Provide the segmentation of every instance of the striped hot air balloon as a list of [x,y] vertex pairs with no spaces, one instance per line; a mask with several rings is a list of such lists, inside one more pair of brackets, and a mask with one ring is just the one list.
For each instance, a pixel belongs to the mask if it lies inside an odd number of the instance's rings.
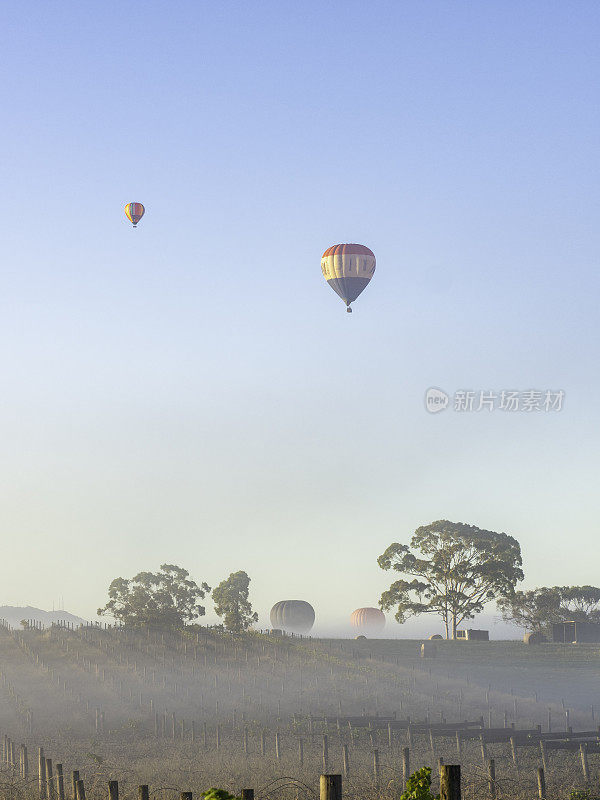
[[382,611],[377,608],[367,607],[356,609],[351,616],[351,622],[352,626],[362,631],[374,633],[383,629],[385,625],[385,617]]
[[327,282],[346,304],[348,314],[352,311],[350,305],[361,293],[370,281],[374,273],[376,262],[374,254],[368,247],[358,244],[338,244],[327,249],[323,254],[321,261],[322,272]]
[[313,608],[308,602],[300,600],[278,601],[271,610],[270,615],[271,624],[273,628],[287,630],[300,633],[307,633],[312,627],[315,620],[315,613]]
[[129,220],[133,223],[134,229],[143,216],[145,212],[144,206],[140,203],[134,202],[130,202],[125,207],[125,213]]

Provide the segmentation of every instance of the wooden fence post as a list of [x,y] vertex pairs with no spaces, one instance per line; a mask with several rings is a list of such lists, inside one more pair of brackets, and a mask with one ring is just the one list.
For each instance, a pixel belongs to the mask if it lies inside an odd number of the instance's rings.
[[323,766],[325,770],[328,768],[328,736],[324,733],[322,743],[322,756]]
[[192,800],[192,792],[190,791],[184,791],[180,793],[180,800]]
[[149,789],[148,785],[139,785],[138,788],[138,800],[149,800]]
[[119,800],[119,792],[118,781],[109,781],[108,786],[109,800]]
[[46,758],[46,774],[47,792],[49,800],[54,800],[53,772],[52,758]]
[[56,788],[58,800],[65,800],[64,787],[63,767],[62,763],[56,763],[56,782],[57,786]]
[[583,742],[580,745],[580,754],[582,770],[584,780],[586,783],[589,782],[590,775],[589,774],[589,769],[587,748],[587,744]]
[[443,765],[441,770],[440,781],[440,800],[461,800],[461,770],[460,765]]
[[546,789],[544,771],[543,767],[538,767],[537,771],[538,793],[539,800],[544,800],[546,796]]
[[241,800],[254,800],[254,789],[250,788],[246,788],[248,789],[242,789],[241,794]]
[[72,800],[76,800],[77,796],[77,782],[80,776],[78,770],[74,770],[72,773]]
[[373,764],[374,776],[375,784],[378,789],[379,786],[380,772],[379,753],[379,749],[373,749]]
[[86,800],[85,793],[85,788],[83,779],[78,779],[76,783],[76,790],[77,800]]
[[342,753],[344,764],[344,778],[347,778],[350,773],[350,759],[348,753],[348,746],[346,743],[342,748]]
[[403,775],[403,788],[406,789],[406,785],[408,780],[410,776],[410,747],[405,747],[402,751]]
[[43,748],[40,747],[38,751],[38,779],[39,795],[42,800],[47,800],[46,770],[46,761],[45,761]]
[[487,754],[486,745],[482,734],[481,733],[480,738],[480,743],[481,753],[482,763],[484,767],[487,761]]
[[548,767],[547,763],[546,754],[545,744],[543,740],[540,740],[540,752],[542,761],[542,765],[545,772],[548,772]]
[[322,774],[320,777],[320,800],[342,800],[342,775],[336,775]]
[[492,757],[488,764],[488,776],[489,796],[491,800],[495,800],[497,795],[496,786],[495,761]]
[[516,742],[515,737],[510,737],[510,741],[512,757],[513,762],[515,767],[517,771],[517,776],[519,773],[519,766],[516,747]]

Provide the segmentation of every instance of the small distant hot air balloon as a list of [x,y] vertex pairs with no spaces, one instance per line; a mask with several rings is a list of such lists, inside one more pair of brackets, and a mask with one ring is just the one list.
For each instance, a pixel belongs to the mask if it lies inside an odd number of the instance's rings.
[[271,626],[276,629],[282,629],[300,633],[307,633],[312,627],[315,620],[315,613],[313,608],[308,602],[300,600],[290,600],[286,601],[280,601],[275,604],[271,610],[270,615]]
[[145,212],[144,206],[140,203],[134,202],[130,202],[125,207],[125,213],[129,220],[133,223],[134,229],[143,216]]
[[382,611],[377,608],[366,607],[355,610],[351,615],[351,622],[352,626],[362,631],[373,633],[381,631],[385,625],[385,617]]
[[327,249],[323,254],[321,261],[322,272],[327,282],[346,304],[348,313],[352,312],[350,305],[361,293],[370,281],[374,273],[376,262],[374,254],[368,247],[358,244],[338,244]]

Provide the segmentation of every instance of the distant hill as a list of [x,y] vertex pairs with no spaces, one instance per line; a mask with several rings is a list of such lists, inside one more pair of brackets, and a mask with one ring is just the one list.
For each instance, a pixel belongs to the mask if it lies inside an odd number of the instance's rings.
[[45,627],[50,627],[52,623],[63,621],[67,621],[76,625],[83,623],[85,620],[64,610],[52,611],[46,611],[29,606],[24,607],[6,606],[0,606],[0,619],[4,619],[14,628],[19,628],[22,619],[33,620],[41,623]]

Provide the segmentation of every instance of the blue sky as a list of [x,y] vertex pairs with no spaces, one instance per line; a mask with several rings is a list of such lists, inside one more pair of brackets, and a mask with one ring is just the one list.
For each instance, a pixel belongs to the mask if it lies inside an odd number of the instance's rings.
[[[68,609],[88,617],[103,602],[110,579],[175,561],[212,586],[235,569],[247,569],[262,623],[273,602],[291,596],[313,601],[321,630],[341,629],[354,607],[375,604],[388,579],[375,564],[378,553],[429,521],[448,518],[514,534],[522,544],[528,585],[597,582],[598,457],[599,127],[599,7],[595,2],[149,3],[33,3],[4,5],[0,12],[1,103],[0,357],[2,365],[0,493],[3,533],[2,602],[49,606],[62,595]],[[447,390],[563,389],[565,409],[554,414],[425,413],[422,396],[429,385]],[[349,316],[321,277],[320,256],[328,246],[345,240],[367,244],[377,256],[377,274]],[[134,232],[122,213],[126,201],[144,202],[147,214]]]

